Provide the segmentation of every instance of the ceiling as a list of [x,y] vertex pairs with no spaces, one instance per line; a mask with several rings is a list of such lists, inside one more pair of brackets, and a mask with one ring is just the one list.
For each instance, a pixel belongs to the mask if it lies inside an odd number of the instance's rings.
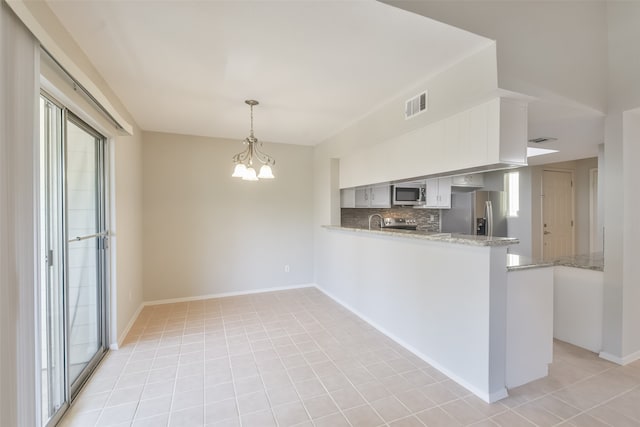
[[257,99],[261,104],[254,109],[256,137],[264,141],[310,145],[317,144],[409,87],[491,43],[490,39],[372,0],[336,1],[269,1],[74,1],[58,0],[47,3],[143,130],[239,139],[248,136],[249,111],[244,99]]

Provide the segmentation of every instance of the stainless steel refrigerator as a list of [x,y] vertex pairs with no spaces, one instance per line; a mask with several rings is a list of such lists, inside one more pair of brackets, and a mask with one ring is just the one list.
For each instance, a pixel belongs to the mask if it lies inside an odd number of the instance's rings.
[[507,237],[506,202],[505,192],[500,191],[475,191],[471,192],[451,192],[451,209],[441,209],[441,232]]

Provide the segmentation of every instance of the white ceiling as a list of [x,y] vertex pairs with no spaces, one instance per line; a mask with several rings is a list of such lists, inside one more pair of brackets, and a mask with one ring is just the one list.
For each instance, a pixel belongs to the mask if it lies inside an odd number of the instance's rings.
[[320,142],[413,84],[491,43],[488,39],[373,0],[341,1],[153,1],[57,1],[48,4],[130,112],[139,126],[145,130],[220,137],[243,138],[248,135],[249,111],[244,99],[257,99],[261,104],[255,108],[255,134],[263,141],[312,145]]

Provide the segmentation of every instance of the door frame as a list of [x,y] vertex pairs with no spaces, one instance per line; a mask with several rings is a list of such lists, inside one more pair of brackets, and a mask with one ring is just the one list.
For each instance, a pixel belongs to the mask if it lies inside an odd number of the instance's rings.
[[[39,95],[62,109],[61,126],[63,134],[61,160],[61,170],[66,173],[66,124],[70,117],[74,124],[102,138],[100,170],[100,193],[102,224],[107,236],[103,240],[104,250],[102,250],[102,268],[100,273],[103,283],[100,295],[102,306],[100,332],[102,336],[102,348],[90,361],[85,372],[72,385],[67,371],[64,381],[64,393],[65,399],[58,411],[47,421],[46,426],[54,426],[59,422],[95,369],[112,346],[112,332],[115,328],[115,304],[111,303],[115,284],[112,280],[113,257],[111,241],[111,220],[114,203],[112,189],[112,181],[114,174],[112,161],[113,155],[112,135],[92,119],[74,102],[54,87],[41,83]],[[64,248],[61,255],[64,259],[62,274],[64,278],[63,289],[64,299],[68,294],[67,271],[68,247],[68,225],[65,211],[67,205],[66,176],[61,176],[62,217]],[[63,340],[65,344],[65,369],[68,369],[67,359],[70,342],[67,306],[67,301],[63,305],[65,320],[63,327]],[[42,301],[38,290],[37,297],[36,324],[38,337],[43,333],[39,326],[41,322]],[[42,350],[39,337],[36,350],[37,356],[36,372],[38,376],[42,369],[41,362]],[[38,421],[42,422],[42,412],[45,408],[38,408]],[[46,190],[41,188],[38,180],[37,195]],[[39,380],[39,394],[43,393]],[[37,283],[42,283],[39,275]]]
[[572,253],[575,253],[575,231],[576,227],[575,214],[575,170],[571,169],[561,168],[543,167],[540,177],[540,192],[541,196],[540,211],[540,223],[539,225],[540,229],[539,233],[540,243],[540,254],[542,259],[544,259],[544,205],[545,201],[544,188],[544,176],[546,171],[553,172],[558,172],[569,173],[571,178],[571,218],[573,226],[571,232],[571,243]]
[[[109,204],[107,187],[108,183],[107,173],[109,166],[106,162],[108,158],[106,154],[108,150],[107,142],[108,138],[64,106],[63,110],[64,134],[67,135],[67,123],[70,122],[79,128],[90,134],[97,140],[101,140],[100,147],[96,149],[96,161],[98,177],[97,182],[98,187],[96,205],[98,211],[100,227],[107,233],[107,237],[97,239],[100,262],[98,274],[102,283],[98,298],[98,303],[102,309],[99,318],[99,330],[101,334],[102,344],[101,348],[87,364],[81,375],[73,382],[68,384],[69,402],[73,401],[84,384],[88,379],[97,365],[104,356],[109,348],[109,308],[108,290],[109,286],[107,273],[109,269],[108,258],[108,230]],[[68,232],[68,218],[64,218],[65,236],[65,258],[69,260],[68,249],[69,236]],[[67,165],[66,137],[63,142],[64,164]],[[65,185],[64,194],[64,212],[67,208],[67,194]],[[70,294],[68,280],[65,280],[65,296]],[[67,352],[71,345],[69,332],[66,336]],[[67,316],[66,327],[70,328],[69,311],[65,310]],[[65,263],[65,276],[69,278],[68,263]]]

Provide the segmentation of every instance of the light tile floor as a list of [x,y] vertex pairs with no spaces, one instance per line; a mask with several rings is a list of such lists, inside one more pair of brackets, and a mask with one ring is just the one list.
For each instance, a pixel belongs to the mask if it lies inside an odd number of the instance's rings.
[[485,403],[432,367],[404,349],[314,288],[294,290],[146,307],[136,321],[122,349],[108,354],[62,421],[63,426],[300,426],[334,427],[345,426],[509,426],[640,426],[640,362],[621,367],[602,360],[594,354],[560,342],[554,344],[554,360],[548,377],[510,391],[510,397],[492,405]]

